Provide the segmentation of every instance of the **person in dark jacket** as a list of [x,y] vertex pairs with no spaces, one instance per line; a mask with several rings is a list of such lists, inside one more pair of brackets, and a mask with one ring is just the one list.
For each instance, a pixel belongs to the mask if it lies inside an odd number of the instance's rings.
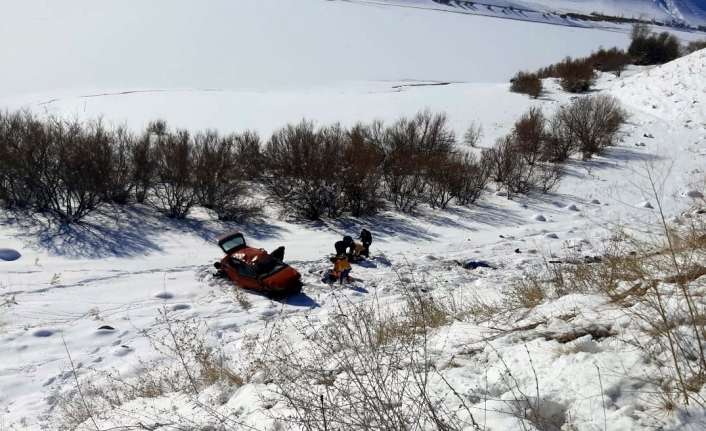
[[372,236],[371,232],[366,229],[362,229],[359,238],[362,242],[363,248],[362,252],[360,253],[362,256],[369,257],[370,252],[369,248],[372,243]]
[[337,241],[334,245],[337,256],[345,255],[352,252],[352,248],[354,244],[352,237],[348,236],[344,236],[341,241]]
[[280,261],[284,261],[285,248],[284,246],[280,246],[271,253],[270,254],[272,257]]

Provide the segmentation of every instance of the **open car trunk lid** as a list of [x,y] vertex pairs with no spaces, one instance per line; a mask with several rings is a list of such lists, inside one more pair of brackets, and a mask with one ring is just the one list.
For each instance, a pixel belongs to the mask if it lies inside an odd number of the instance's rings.
[[222,236],[218,240],[218,244],[221,248],[226,254],[230,254],[238,250],[246,247],[246,243],[243,235],[239,232],[232,232]]

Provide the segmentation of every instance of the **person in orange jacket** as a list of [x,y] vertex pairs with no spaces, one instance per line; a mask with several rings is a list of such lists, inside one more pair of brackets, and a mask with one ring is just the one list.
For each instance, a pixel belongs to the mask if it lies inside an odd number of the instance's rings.
[[348,281],[349,275],[352,269],[348,261],[347,255],[339,255],[336,260],[334,264],[334,273],[338,274],[340,284],[343,284],[344,280]]

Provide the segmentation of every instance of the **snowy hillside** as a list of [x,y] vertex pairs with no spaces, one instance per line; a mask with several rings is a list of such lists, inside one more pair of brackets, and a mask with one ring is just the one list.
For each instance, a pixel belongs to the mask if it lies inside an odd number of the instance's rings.
[[[581,256],[600,255],[620,225],[647,237],[658,236],[656,201],[643,177],[648,168],[664,180],[663,203],[668,217],[678,216],[696,201],[689,192],[702,184],[706,157],[706,80],[700,79],[706,65],[706,54],[702,51],[663,66],[629,73],[623,78],[602,74],[598,90],[616,95],[632,115],[621,144],[591,161],[573,160],[568,166],[570,173],[555,193],[512,199],[489,194],[472,208],[424,209],[414,217],[390,211],[370,218],[295,223],[280,219],[271,207],[263,220],[242,225],[218,222],[202,211],[186,222],[168,221],[143,205],[91,216],[85,226],[56,226],[44,219],[0,214],[0,246],[20,251],[21,259],[0,264],[0,429],[56,429],[69,411],[86,431],[138,424],[161,431],[174,428],[170,421],[181,421],[194,429],[282,429],[272,421],[281,408],[262,398],[271,387],[264,373],[250,370],[251,343],[278,328],[304,350],[308,337],[297,338],[297,328],[334,321],[341,316],[341,304],[380,304],[389,309],[404,306],[410,286],[409,275],[422,278],[435,297],[492,304],[514,281],[543,265],[546,259],[567,258],[573,250]],[[661,413],[648,395],[655,389],[644,377],[660,371],[644,352],[625,343],[642,334],[636,324],[598,293],[574,293],[542,303],[513,316],[511,328],[466,319],[445,323],[429,334],[429,353],[445,378],[456,387],[483,430],[542,429],[621,430],[649,430]],[[571,98],[550,81],[548,95],[536,101],[510,92],[506,84],[409,85],[417,83],[365,83],[276,92],[151,92],[31,101],[33,109],[89,118],[97,114],[138,127],[158,115],[185,127],[255,128],[265,133],[304,116],[323,122],[396,118],[425,107],[448,112],[455,129],[461,133],[470,120],[478,121],[486,132],[482,147],[510,130],[513,121],[531,105],[551,112]],[[187,386],[156,396],[135,396],[88,419],[83,406],[64,401],[77,396],[75,382],[81,381],[92,404],[102,385],[116,379],[152,378],[175,367],[155,344],[164,334],[170,319],[194,321],[209,342],[219,346],[228,364],[243,373],[226,384],[218,379],[196,397]],[[287,247],[286,260],[304,274],[304,294],[278,301],[234,289],[213,279],[211,262],[220,257],[213,238],[228,229],[241,229],[253,244],[270,250],[283,244]],[[319,281],[334,241],[363,227],[374,231],[373,258],[367,265],[353,267],[357,282],[348,288],[331,287]],[[702,430],[706,424],[702,409],[695,408],[668,415],[660,424],[664,430]],[[546,412],[546,423],[518,420],[516,391],[529,395],[530,407]],[[453,261],[483,260],[495,268],[463,269]],[[446,391],[444,382],[434,380],[433,391]],[[301,381],[301,388],[312,387],[318,382]],[[515,383],[506,382],[510,369]]]
[[[573,0],[548,1],[544,0],[487,0],[479,1],[457,0],[352,0],[364,3],[392,4],[404,7],[411,7],[453,11],[463,13],[500,17],[509,19],[526,20],[566,25],[590,26],[591,22],[587,17],[593,15],[631,19],[652,20],[668,25],[686,25],[696,27],[706,25],[706,6],[702,1],[686,0],[667,1],[661,0]],[[609,19],[597,19],[605,25],[609,23]],[[566,16],[566,14],[576,14],[584,16]]]

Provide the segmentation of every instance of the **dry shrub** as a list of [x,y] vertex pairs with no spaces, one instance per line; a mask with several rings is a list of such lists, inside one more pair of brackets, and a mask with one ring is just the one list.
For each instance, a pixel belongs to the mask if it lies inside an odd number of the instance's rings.
[[491,167],[486,158],[480,158],[480,160],[473,154],[455,155],[451,160],[451,168],[454,172],[451,190],[454,197],[459,205],[469,205],[476,202],[483,192],[490,178],[491,171]]
[[260,137],[255,131],[246,131],[231,136],[235,146],[234,151],[235,162],[237,163],[244,179],[252,181],[258,180],[262,174],[264,166],[264,161],[262,153],[262,146]]
[[531,309],[541,304],[547,297],[547,292],[543,282],[538,277],[531,275],[527,275],[513,283],[503,292],[503,297],[502,302],[505,310]]
[[512,92],[526,94],[536,99],[541,95],[543,87],[540,76],[537,74],[521,71],[516,74],[511,80],[511,86],[510,88]]
[[552,121],[552,126],[556,147],[553,152],[557,159],[566,155],[565,149],[570,149],[575,146],[576,150],[582,153],[583,159],[589,159],[593,156],[602,153],[606,147],[614,145],[621,127],[627,119],[627,114],[620,106],[619,102],[611,96],[605,95],[579,98],[572,103],[561,107]]
[[479,143],[483,136],[483,130],[482,125],[477,123],[473,122],[467,129],[464,135],[463,143],[471,147],[476,147]]
[[399,210],[405,212],[411,212],[427,198],[428,180],[429,174],[436,169],[435,162],[444,161],[452,151],[455,143],[455,135],[448,125],[446,116],[442,114],[433,114],[427,110],[419,113],[412,119],[402,118],[386,129],[382,142],[382,146],[385,156],[383,164],[383,172],[385,183],[385,196]]
[[589,91],[595,82],[595,74],[592,62],[587,59],[578,59],[574,60],[567,58],[562,62],[555,65],[556,75],[555,77],[559,79],[561,87],[566,91],[572,93],[584,93]]
[[531,108],[515,125],[511,134],[499,140],[495,147],[485,151],[484,158],[490,166],[493,179],[504,187],[509,196],[518,193],[523,194],[535,190],[547,192],[553,189],[559,182],[564,171],[560,166],[547,162],[552,158],[548,154],[552,149],[552,139],[547,130],[547,121],[542,112],[539,108]]
[[[228,366],[226,357],[221,350],[206,342],[206,325],[193,319],[176,319],[164,308],[153,327],[142,333],[161,356],[159,360],[140,363],[141,371],[133,376],[125,376],[116,370],[103,371],[89,370],[91,378],[77,380],[77,386],[74,390],[60,395],[56,404],[59,426],[63,430],[73,430],[107,413],[119,416],[122,429],[150,429],[147,424],[169,423],[180,429],[196,426],[193,418],[182,417],[175,411],[139,411],[123,407],[130,401],[147,398],[156,398],[178,392],[194,397],[194,408],[203,410],[206,420],[216,422],[223,418],[214,418],[215,413],[196,400],[196,396],[204,389],[217,383],[229,387],[241,387],[245,379]],[[77,369],[71,369],[74,374],[78,374]]]
[[342,157],[346,161],[340,176],[341,188],[345,202],[345,208],[354,216],[370,215],[375,213],[383,207],[382,194],[380,184],[382,180],[382,172],[381,167],[384,156],[380,143],[384,132],[382,123],[376,122],[369,125],[359,124],[348,131]]
[[195,168],[196,156],[191,136],[187,130],[179,130],[174,132],[169,131],[161,132],[156,132],[152,135],[153,143],[152,148],[155,167],[155,181],[150,198],[151,204],[171,218],[183,219],[187,216],[192,207],[198,203],[198,197],[195,187]]
[[705,49],[706,49],[706,40],[700,40],[698,41],[691,41],[684,49],[684,55],[687,55],[700,50]]
[[136,201],[141,204],[146,202],[148,195],[154,184],[155,178],[156,164],[153,155],[151,133],[145,132],[134,144],[131,149],[131,182],[133,186]]
[[312,122],[303,121],[296,125],[289,125],[275,132],[267,143],[263,154],[266,166],[263,181],[268,192],[284,209],[313,220],[325,214],[331,216],[338,215],[341,205],[339,193],[336,187],[338,173],[341,168],[340,154],[344,133],[340,127],[334,126],[326,130],[317,131]]
[[[380,306],[343,304],[339,302],[332,321],[324,325],[317,325],[307,320],[294,328],[301,341],[295,345],[285,334],[293,332],[288,328],[277,332],[261,343],[261,363],[274,389],[266,398],[266,403],[283,405],[288,409],[273,411],[274,420],[309,430],[343,429],[350,430],[395,430],[426,429],[441,430],[480,429],[462,397],[449,385],[442,391],[431,389],[431,381],[446,381],[434,367],[427,346],[428,324],[441,324],[433,306],[426,302],[420,307],[414,305],[413,312],[422,314],[408,321],[413,325],[411,329],[403,327],[400,322],[390,323],[388,319],[396,317],[380,313]],[[453,402],[453,410],[447,406]]]
[[607,50],[602,48],[590,55],[588,59],[594,69],[604,72],[610,72],[619,77],[628,65],[631,64],[631,57],[624,51],[615,47]]
[[126,153],[131,138],[123,129],[107,130],[100,121],[84,124],[53,118],[41,120],[29,113],[0,114],[0,197],[6,207],[20,207],[49,212],[66,222],[77,222],[107,200],[121,203],[126,200],[129,187],[127,180]]
[[668,32],[656,33],[652,32],[646,24],[636,24],[633,28],[631,38],[631,43],[628,49],[628,53],[636,64],[641,65],[650,65],[663,64],[673,60],[679,57],[681,52],[681,46],[678,38]]
[[[248,176],[246,168],[250,165],[239,157],[239,153],[242,149],[238,144],[238,136],[221,137],[214,131],[198,134],[194,138],[194,189],[199,204],[204,207],[213,210],[220,220],[242,220],[246,215],[253,216],[252,208],[243,202],[246,192],[245,178]],[[254,138],[252,142],[257,142]]]

